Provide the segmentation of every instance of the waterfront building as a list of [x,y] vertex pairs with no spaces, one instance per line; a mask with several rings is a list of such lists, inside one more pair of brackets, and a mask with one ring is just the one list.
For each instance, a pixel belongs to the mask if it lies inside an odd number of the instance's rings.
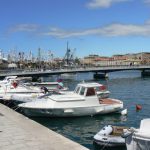
[[113,55],[112,57],[108,57],[95,55],[90,55],[86,57],[85,56],[82,62],[82,64],[85,64],[91,66],[98,66],[96,67],[101,66],[114,66],[127,65],[130,63],[126,61],[128,59],[123,55]]
[[18,68],[17,64],[15,63],[12,63],[8,64],[8,66],[9,69],[14,69]]
[[81,64],[84,66],[95,66],[95,60],[101,56],[98,55],[88,55],[90,56],[86,56],[82,59],[81,60]]
[[109,66],[113,65],[113,59],[110,57],[99,57],[94,60],[94,65],[97,66]]
[[150,53],[148,52],[144,52],[140,53],[131,54],[119,55],[113,55],[112,57],[108,57],[96,55],[90,55],[85,57],[81,60],[81,64],[85,66],[98,66],[96,67],[101,66],[124,66],[139,65],[144,64],[142,65],[150,64]]
[[150,64],[150,52],[142,52],[140,53],[130,54],[126,54],[126,57],[129,58],[127,59],[132,61],[134,65],[137,64],[139,65],[144,64],[142,65]]
[[0,59],[0,69],[6,69],[8,66],[8,61],[4,59]]
[[8,62],[6,58],[5,58],[3,53],[1,49],[0,51],[0,69],[3,69],[7,68],[8,64]]
[[150,52],[145,52],[141,53],[141,56],[142,64],[150,64]]

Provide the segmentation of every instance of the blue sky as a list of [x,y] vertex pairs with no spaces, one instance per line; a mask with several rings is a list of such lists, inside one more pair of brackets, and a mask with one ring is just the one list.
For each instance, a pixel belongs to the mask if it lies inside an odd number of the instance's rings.
[[150,0],[0,0],[0,48],[5,53],[11,50],[29,52],[30,50],[36,55],[39,47],[43,50],[51,50],[54,54],[55,57],[63,57],[66,51],[67,40],[71,49],[76,49],[75,54],[79,57],[87,56],[89,54],[97,54],[101,56],[110,56],[116,54],[120,54],[144,52],[150,52]]

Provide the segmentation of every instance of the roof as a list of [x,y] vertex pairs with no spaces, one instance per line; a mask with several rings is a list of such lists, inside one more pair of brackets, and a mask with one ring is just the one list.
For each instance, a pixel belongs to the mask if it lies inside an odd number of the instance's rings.
[[8,63],[8,68],[16,68],[17,66],[17,64],[13,63],[9,64]]
[[90,83],[86,83],[82,82],[84,83],[79,83],[78,86],[87,87],[97,87],[102,86],[104,85],[94,82]]
[[95,58],[95,61],[108,61],[113,60],[113,58],[105,57],[98,57],[100,58]]
[[16,76],[6,76],[5,79],[16,79],[18,77]]

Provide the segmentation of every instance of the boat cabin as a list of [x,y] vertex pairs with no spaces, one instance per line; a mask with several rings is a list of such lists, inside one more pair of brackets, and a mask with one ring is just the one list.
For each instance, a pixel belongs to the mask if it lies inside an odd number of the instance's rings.
[[13,79],[16,79],[18,77],[16,76],[7,76],[0,82],[8,82]]
[[16,76],[7,76],[2,80],[0,82],[0,87],[6,85],[6,84],[10,84],[12,80],[14,80],[18,77]]
[[107,91],[105,86],[101,84],[95,83],[80,83],[82,84],[78,84],[74,92],[79,95],[86,96],[99,96],[99,94],[102,95],[102,94],[106,94],[107,92],[107,94],[111,92]]

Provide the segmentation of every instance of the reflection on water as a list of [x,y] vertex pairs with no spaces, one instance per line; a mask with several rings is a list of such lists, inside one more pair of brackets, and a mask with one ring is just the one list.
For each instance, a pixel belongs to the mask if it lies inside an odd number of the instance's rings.
[[90,117],[83,117],[65,118],[31,118],[34,120],[55,131],[81,144],[91,149],[93,149],[93,137],[101,128],[107,124],[116,125],[116,124],[121,125],[125,125],[126,117],[127,116],[122,116],[118,114],[111,114],[107,115]]
[[[139,127],[139,126],[141,119],[150,117],[150,82],[150,78],[141,78],[140,76],[140,72],[138,71],[129,71],[127,72],[118,72],[109,74],[109,79],[105,80],[99,80],[95,81],[98,82],[107,86],[111,93],[110,97],[119,99],[123,101],[124,102],[124,106],[128,109],[128,115],[126,116],[122,116],[118,114],[112,114],[102,115],[90,117],[85,117],[63,118],[31,118],[47,127],[83,145],[87,147],[92,150],[99,150],[102,148],[95,144],[93,144],[93,136],[104,126],[109,124],[111,125],[115,125]],[[70,79],[64,80],[64,84],[70,88],[68,89],[74,90],[76,84],[84,80],[85,81],[89,81],[89,82],[93,81],[93,75],[92,73],[89,73],[85,74],[77,74],[77,75],[74,79]],[[136,104],[141,104],[142,106],[142,110],[138,112],[136,112],[135,107]],[[111,150],[115,149],[116,150],[125,150],[126,148],[104,148],[104,150],[108,150],[107,149]],[[48,81],[51,78],[47,78]],[[54,77],[57,78],[59,77]]]
[[93,143],[93,149],[96,150],[126,150],[126,146],[122,146],[114,147],[107,147],[107,144],[106,146],[102,146],[98,145],[94,142]]

